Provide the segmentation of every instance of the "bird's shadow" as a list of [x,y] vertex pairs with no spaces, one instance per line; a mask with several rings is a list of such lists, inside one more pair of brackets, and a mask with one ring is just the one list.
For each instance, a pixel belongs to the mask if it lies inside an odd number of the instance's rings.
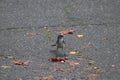
[[54,56],[59,57],[66,57],[67,56],[64,51],[54,50],[50,50],[50,54],[51,52]]

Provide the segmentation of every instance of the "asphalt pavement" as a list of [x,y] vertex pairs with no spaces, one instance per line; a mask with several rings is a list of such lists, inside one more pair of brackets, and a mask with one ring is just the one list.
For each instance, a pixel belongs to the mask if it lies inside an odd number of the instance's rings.
[[[75,0],[0,0],[0,58],[0,80],[119,80],[120,78],[120,39],[120,13],[119,15],[120,9],[120,1],[118,0],[114,1],[114,0]],[[56,42],[56,38],[59,32],[67,29],[71,29],[76,31],[71,34],[67,34],[63,36],[66,42],[66,46],[64,50],[56,51],[56,47],[50,46]],[[66,62],[53,62],[49,61],[49,59],[56,56],[60,57],[64,57],[64,53],[68,59]],[[12,62],[17,59],[18,60],[29,61],[29,63],[17,65]],[[70,52],[78,52],[74,54],[70,54]],[[82,37],[78,36],[82,35]]]

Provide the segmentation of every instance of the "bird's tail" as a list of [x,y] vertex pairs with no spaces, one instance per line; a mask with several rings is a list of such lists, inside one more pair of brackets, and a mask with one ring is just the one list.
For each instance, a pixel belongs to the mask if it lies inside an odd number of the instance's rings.
[[52,44],[51,46],[56,46],[56,44]]

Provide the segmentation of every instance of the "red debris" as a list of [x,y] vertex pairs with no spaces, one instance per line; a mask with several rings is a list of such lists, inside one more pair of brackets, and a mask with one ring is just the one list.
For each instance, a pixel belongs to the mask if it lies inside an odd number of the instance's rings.
[[21,60],[13,60],[12,63],[16,65],[29,65],[27,64],[31,61],[29,60],[25,61]]
[[61,57],[52,57],[54,58],[50,58],[49,61],[56,62],[64,62],[69,59]]

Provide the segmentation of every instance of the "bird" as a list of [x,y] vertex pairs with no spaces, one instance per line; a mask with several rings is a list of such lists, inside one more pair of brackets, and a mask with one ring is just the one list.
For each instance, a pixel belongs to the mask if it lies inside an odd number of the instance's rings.
[[65,47],[65,43],[64,36],[60,34],[57,36],[57,40],[55,45],[51,45],[53,46],[56,46],[57,51],[60,47],[63,51],[64,45]]
[[64,35],[63,37],[63,35],[58,35],[56,43],[57,49],[58,50],[60,48],[62,48],[62,51],[65,45]]

